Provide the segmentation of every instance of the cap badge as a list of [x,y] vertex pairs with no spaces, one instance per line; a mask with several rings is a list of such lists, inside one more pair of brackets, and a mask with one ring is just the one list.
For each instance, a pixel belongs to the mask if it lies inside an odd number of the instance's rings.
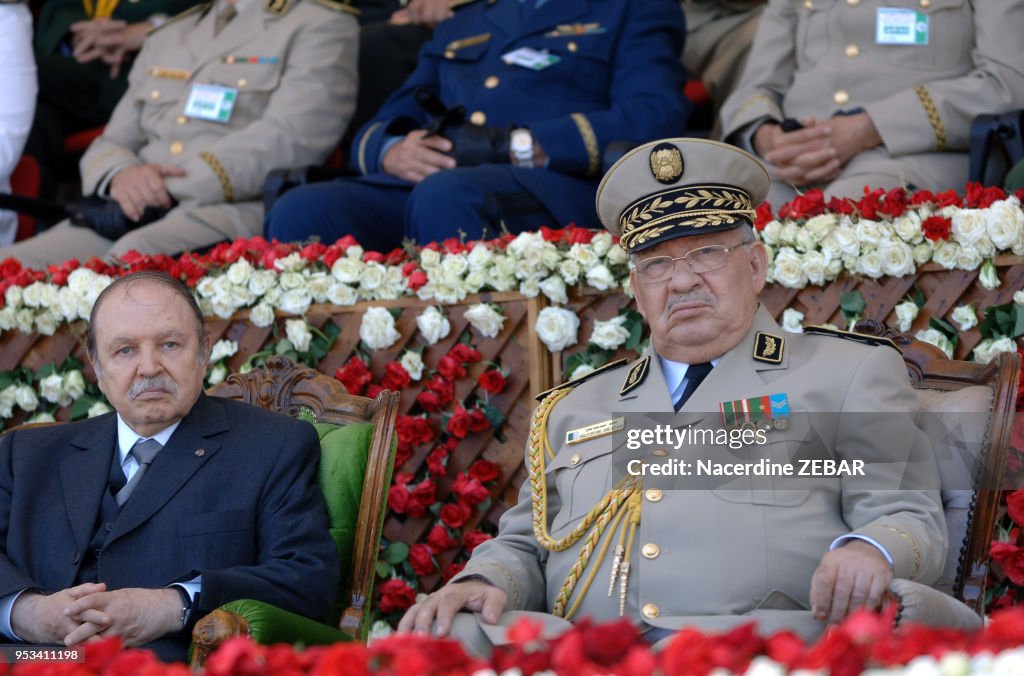
[[650,166],[653,177],[659,182],[665,185],[675,183],[682,176],[684,168],[682,154],[676,146],[670,143],[660,143],[653,148],[650,154]]

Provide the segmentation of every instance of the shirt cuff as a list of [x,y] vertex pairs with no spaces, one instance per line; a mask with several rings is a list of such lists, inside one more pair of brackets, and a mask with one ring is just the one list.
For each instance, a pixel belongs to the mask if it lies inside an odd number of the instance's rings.
[[892,557],[885,547],[872,538],[861,534],[852,533],[838,537],[834,540],[829,549],[831,551],[851,540],[856,539],[866,541],[878,549],[888,561],[889,565],[894,567],[894,562]]
[[109,187],[115,175],[120,171],[128,167],[138,164],[134,162],[125,162],[114,167],[108,171],[99,184],[95,194],[102,196],[109,196]]
[[195,605],[197,597],[201,590],[201,575],[189,581],[175,583],[169,586],[172,587],[182,587],[188,595],[193,605]]
[[[405,137],[399,136],[387,136],[382,144],[378,159],[378,166],[382,167],[384,157],[390,148]],[[381,170],[382,174],[383,170]]]
[[28,588],[8,595],[0,599],[0,633],[2,633],[8,638],[15,641],[22,642],[24,640],[17,636],[13,630],[11,622],[11,617],[14,603]]

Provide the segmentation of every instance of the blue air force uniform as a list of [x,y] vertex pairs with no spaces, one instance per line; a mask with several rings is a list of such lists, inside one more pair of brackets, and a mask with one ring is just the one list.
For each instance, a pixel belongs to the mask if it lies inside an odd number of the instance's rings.
[[[280,199],[268,217],[267,234],[282,240],[305,239],[315,235],[327,242],[351,233],[367,248],[382,249],[398,245],[404,236],[423,243],[463,233],[470,238],[496,235],[502,225],[513,231],[568,224],[597,225],[594,196],[606,146],[615,141],[643,142],[683,132],[690,107],[681,93],[685,76],[679,60],[685,38],[685,21],[676,0],[476,0],[458,8],[454,17],[438,25],[432,38],[422,49],[417,69],[354,139],[351,161],[362,177],[295,189]],[[423,86],[438,93],[445,106],[463,105],[469,123],[500,128],[527,127],[548,158],[545,168],[519,167],[508,163],[482,164],[441,171],[415,185],[384,173],[381,161],[390,144],[412,130],[427,128],[433,119],[416,103],[416,91]],[[523,48],[546,55],[549,64],[535,69],[508,62],[510,55]]]

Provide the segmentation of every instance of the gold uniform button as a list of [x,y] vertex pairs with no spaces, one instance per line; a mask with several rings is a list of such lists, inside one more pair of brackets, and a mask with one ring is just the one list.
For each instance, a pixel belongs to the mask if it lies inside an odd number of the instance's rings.
[[580,454],[576,453],[577,454],[573,454],[570,458],[570,464],[574,466],[579,464],[581,460],[581,458]]
[[486,114],[481,111],[474,111],[470,116],[470,122],[477,125],[485,125],[487,118]]
[[849,102],[850,97],[847,91],[843,90],[839,90],[834,93],[833,99],[836,104],[843,105]]
[[662,500],[663,496],[662,490],[658,489],[649,489],[645,491],[645,496],[648,502],[658,502]]
[[663,449],[656,449],[651,451],[651,455],[658,457],[664,457],[668,456],[668,451]]
[[183,115],[180,115],[176,117],[176,123],[179,125],[185,125],[187,122],[187,117]]
[[650,619],[654,619],[660,616],[660,610],[657,605],[652,603],[647,603],[642,608],[642,614],[645,618]]
[[448,50],[444,52],[444,54],[445,58],[449,59],[453,59],[455,55],[455,51],[453,50]]
[[813,8],[813,4],[812,0],[805,0],[804,3],[804,7],[809,10]]
[[648,543],[642,546],[641,552],[644,558],[653,559],[659,556],[660,552],[660,548],[656,544],[652,543]]
[[154,100],[155,100],[159,99],[160,95],[160,91],[158,90],[152,90],[150,94],[150,98]]
[[247,79],[243,77],[244,78],[240,78],[237,82],[237,86],[240,88],[244,88],[248,83]]
[[931,6],[931,0],[920,0],[920,6],[923,8],[927,8]]
[[861,0],[847,0],[847,4],[851,6],[855,6],[859,5],[860,1]]
[[179,140],[171,143],[169,150],[172,155],[178,155],[182,153],[184,148],[183,144]]
[[485,79],[484,84],[485,88],[490,89],[496,88],[500,84],[500,79],[496,76],[490,76]]
[[856,57],[860,54],[860,50],[858,45],[854,44],[849,44],[845,49],[845,55],[851,58]]
[[575,41],[571,41],[567,43],[567,47],[568,51],[572,52],[576,52],[578,49],[578,45]]

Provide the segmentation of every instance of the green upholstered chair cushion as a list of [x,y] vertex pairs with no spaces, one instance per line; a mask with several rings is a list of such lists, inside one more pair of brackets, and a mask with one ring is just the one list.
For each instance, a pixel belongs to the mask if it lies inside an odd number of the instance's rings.
[[321,460],[319,470],[319,484],[324,493],[327,508],[331,534],[337,545],[341,569],[338,589],[332,613],[331,623],[336,626],[341,614],[348,605],[349,599],[343,598],[350,578],[356,528],[366,469],[368,452],[374,429],[371,423],[355,423],[342,426],[325,423],[313,423],[320,437],[321,449]]

